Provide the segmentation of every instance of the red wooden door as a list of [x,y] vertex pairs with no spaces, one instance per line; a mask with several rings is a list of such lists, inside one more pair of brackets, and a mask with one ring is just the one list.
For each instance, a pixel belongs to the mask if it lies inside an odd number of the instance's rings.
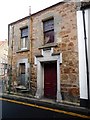
[[44,66],[44,96],[48,98],[56,98],[57,86],[57,63],[45,63]]

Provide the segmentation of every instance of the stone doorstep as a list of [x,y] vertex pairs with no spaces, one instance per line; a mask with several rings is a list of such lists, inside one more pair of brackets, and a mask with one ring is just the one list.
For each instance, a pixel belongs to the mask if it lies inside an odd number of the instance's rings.
[[28,93],[30,91],[26,89],[27,90],[20,90],[21,93]]

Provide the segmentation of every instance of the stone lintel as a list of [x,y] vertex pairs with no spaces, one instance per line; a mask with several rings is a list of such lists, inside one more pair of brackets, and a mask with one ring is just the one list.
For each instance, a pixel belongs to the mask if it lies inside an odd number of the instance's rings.
[[40,49],[44,49],[47,48],[45,49],[53,47],[57,47],[57,44],[53,43],[54,44],[50,43],[45,45],[38,48]]

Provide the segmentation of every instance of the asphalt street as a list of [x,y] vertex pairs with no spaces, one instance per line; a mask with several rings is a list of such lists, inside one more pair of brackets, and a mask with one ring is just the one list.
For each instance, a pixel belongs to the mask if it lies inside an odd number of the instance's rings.
[[35,119],[40,118],[38,119],[43,118],[51,118],[56,120],[56,118],[59,118],[59,120],[61,119],[70,120],[70,119],[73,120],[82,119],[80,120],[85,119],[83,120],[88,119],[87,116],[84,116],[73,113],[70,113],[65,111],[49,108],[43,106],[39,106],[34,104],[27,103],[13,100],[11,100],[0,98],[0,102],[2,107],[2,120],[6,119],[10,120],[8,119],[12,120],[10,119],[14,120],[12,119],[19,119],[17,118],[27,120],[29,118],[35,118],[33,119],[37,118]]

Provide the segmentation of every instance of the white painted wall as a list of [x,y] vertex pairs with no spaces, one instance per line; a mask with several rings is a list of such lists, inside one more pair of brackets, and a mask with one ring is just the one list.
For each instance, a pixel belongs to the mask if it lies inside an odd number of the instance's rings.
[[[88,33],[88,51],[89,63],[89,79],[90,77],[90,31],[89,33],[90,29],[90,9],[88,9],[88,26],[87,27],[88,31],[87,35]],[[89,81],[89,95],[90,97],[90,79]],[[90,98],[89,98],[89,99],[90,99]]]
[[[87,76],[86,65],[85,50],[85,46],[84,35],[83,24],[83,20],[82,11],[77,11],[77,27],[78,31],[77,29],[78,37],[78,43],[79,57],[79,77],[80,91],[80,98],[83,99],[87,99],[88,98],[87,89]],[[88,29],[88,12],[87,10],[85,14],[87,15],[85,15],[86,23],[86,29]]]
[[[90,29],[90,9],[88,9],[88,26],[87,27],[88,31],[87,35],[88,33],[88,48],[90,48],[90,39],[89,41],[90,37],[90,31],[89,33]],[[90,58],[90,54],[87,55],[89,55],[89,59]],[[90,51],[88,52],[90,53]]]

